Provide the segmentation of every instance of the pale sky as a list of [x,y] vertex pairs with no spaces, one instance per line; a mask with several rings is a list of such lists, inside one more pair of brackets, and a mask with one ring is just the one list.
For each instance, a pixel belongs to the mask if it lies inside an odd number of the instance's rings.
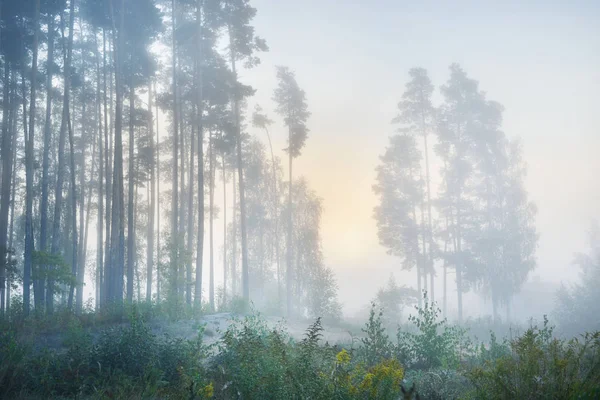
[[[437,90],[448,79],[448,65],[458,62],[489,97],[505,106],[504,129],[508,136],[521,138],[529,172],[526,183],[531,198],[538,206],[537,226],[540,233],[537,270],[532,274],[556,282],[575,279],[577,275],[570,263],[574,252],[585,250],[587,229],[591,218],[600,217],[600,160],[597,156],[600,144],[600,2],[501,1],[348,1],[316,0],[294,1],[256,0],[251,3],[258,9],[255,25],[257,33],[266,40],[271,50],[261,56],[262,64],[253,70],[242,72],[241,79],[258,90],[250,104],[258,103],[275,119],[272,92],[276,84],[275,65],[286,65],[295,70],[300,86],[305,89],[312,116],[309,121],[310,133],[303,155],[295,161],[294,172],[305,176],[324,202],[322,237],[326,264],[334,269],[338,279],[340,297],[350,311],[364,305],[387,280],[391,272],[402,282],[413,285],[414,273],[400,273],[397,260],[385,254],[385,249],[379,245],[372,213],[377,201],[371,189],[375,176],[374,170],[394,128],[390,123],[394,115],[411,67],[426,67]],[[276,150],[282,157],[285,144],[285,130],[279,122],[272,130]],[[448,284],[455,285],[452,275]]]

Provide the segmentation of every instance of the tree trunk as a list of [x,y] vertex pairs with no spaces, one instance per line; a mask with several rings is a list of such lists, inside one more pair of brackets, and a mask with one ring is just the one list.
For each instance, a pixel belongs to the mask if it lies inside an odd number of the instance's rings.
[[224,279],[223,288],[223,304],[226,305],[227,303],[227,282],[228,278],[227,269],[227,204],[226,175],[226,166],[225,155],[223,151],[222,156],[222,170],[223,192],[223,275]]
[[[240,219],[242,254],[242,291],[244,300],[249,302],[249,281],[248,258],[246,219],[245,190],[243,172],[243,166],[241,130],[241,119],[239,103],[241,95],[237,87],[234,89],[233,100],[235,123],[235,130],[237,153],[237,163],[239,187]],[[236,68],[236,56],[234,52],[233,39],[231,31],[231,26],[229,26],[230,59],[234,80],[234,84],[238,85],[238,78]]]
[[[447,263],[446,259],[444,259],[443,266],[443,317],[447,319]],[[444,255],[448,254],[447,253],[448,243],[448,239],[446,239],[444,245]],[[446,220],[446,231],[448,231],[448,226],[447,217]]]
[[129,156],[128,162],[129,166],[128,177],[128,207],[127,220],[128,224],[127,233],[127,303],[133,304],[133,290],[134,268],[135,257],[134,244],[135,240],[134,219],[134,186],[135,182],[134,165],[134,118],[135,108],[134,97],[133,76],[131,76],[129,91]]
[[[429,273],[431,277],[431,282],[433,282],[433,272],[429,270],[430,266],[427,254],[427,246],[426,239],[428,235],[426,233],[425,220],[425,216],[423,200],[421,195],[420,213],[421,227],[420,231],[421,235],[421,243],[423,251],[422,254],[422,261],[424,280],[424,287],[427,291],[427,274]],[[431,286],[431,290],[428,294],[428,299],[432,302],[434,301],[433,292],[433,286]]]
[[197,54],[196,69],[197,105],[196,104],[197,114],[198,156],[198,172],[197,176],[198,204],[198,226],[195,283],[195,295],[194,299],[196,308],[200,309],[202,298],[202,285],[204,233],[204,164],[203,141],[203,105],[204,100],[203,95],[203,52],[202,43],[203,39],[202,16],[203,0],[198,0],[196,12],[197,34],[197,44],[198,50]]
[[147,259],[146,263],[147,271],[146,294],[146,301],[151,304],[152,294],[152,279],[154,256],[154,223],[156,203],[155,156],[154,158],[155,150],[153,127],[152,104],[152,84],[148,84],[148,113],[149,117],[148,126],[148,132],[150,139],[150,153],[152,158],[150,176],[150,208],[148,217],[147,250]]
[[[136,217],[138,208],[139,198],[139,182],[135,182],[134,203],[132,216],[133,222],[133,255],[134,273],[136,278],[136,282],[137,296],[136,301],[141,302],[141,286],[139,266],[139,260],[137,256],[137,245],[138,247],[137,234],[138,220]],[[135,164],[135,169],[134,176],[139,176],[139,167],[140,161],[139,156]]]
[[[67,120],[68,124],[70,155],[70,175],[72,211],[72,257],[72,268],[71,272],[73,277],[76,281],[77,286],[83,286],[83,276],[79,276],[78,271],[78,247],[77,243],[78,239],[77,234],[77,210],[76,177],[75,162],[74,139],[74,135],[70,118]],[[71,282],[68,301],[68,308],[72,310],[75,285]]]
[[281,305],[282,297],[282,290],[280,268],[279,239],[279,216],[278,205],[279,203],[277,187],[277,182],[276,167],[274,155],[271,138],[268,130],[265,126],[265,132],[266,132],[270,148],[272,166],[273,178],[273,194],[272,192],[273,200],[273,216],[275,223],[275,242],[276,264],[277,275],[278,293],[278,307],[282,306]]
[[[422,264],[420,255],[417,250],[417,254],[414,254],[414,260],[416,268],[417,274],[417,279],[418,299],[418,305],[420,309],[422,306],[423,295],[422,278]],[[416,221],[416,212],[415,207],[413,207],[412,214],[413,220]],[[418,234],[417,236],[417,243],[418,241]]]
[[232,259],[231,271],[232,291],[232,297],[238,296],[237,287],[237,223],[237,190],[235,174],[235,168],[232,172],[232,194],[233,198],[232,213]]
[[[33,271],[34,236],[33,235],[33,202],[34,146],[35,119],[36,101],[37,77],[38,46],[39,28],[40,0],[35,0],[33,52],[31,77],[30,81],[31,87],[30,104],[29,133],[25,136],[26,150],[26,211],[25,234],[24,275],[23,281],[24,309],[24,315],[29,315],[29,285],[30,275]],[[35,305],[41,310],[43,304],[39,273],[34,274],[34,295]]]
[[460,216],[460,211],[461,210],[457,209],[457,252],[459,257],[459,261],[457,262],[455,267],[456,271],[457,296],[458,304],[458,322],[461,323],[463,315],[462,298],[463,285],[462,284],[462,255],[461,242],[460,225],[461,221]]
[[[92,188],[90,181],[90,186],[88,189],[85,214],[85,220],[80,226],[80,231],[83,230],[84,234],[79,236],[82,238],[82,244],[80,246],[81,251],[80,256],[78,274],[79,281],[76,302],[76,308],[78,312],[82,311],[84,287],[85,271],[87,256],[87,252],[89,228],[91,213]],[[96,142],[94,141],[92,145],[92,164],[90,176],[92,180],[95,173],[96,159]],[[83,202],[79,207],[83,210]],[[83,185],[81,190],[83,191]]]
[[[124,43],[124,0],[121,1],[120,26],[118,37],[119,43],[115,45],[116,49],[115,54],[115,85],[116,97],[115,130],[113,175],[111,214],[111,243],[110,248],[111,282],[108,290],[110,299],[118,305],[122,305],[123,297],[124,249],[125,242],[124,235],[124,192],[122,126],[123,102],[121,70],[123,53],[122,50]],[[110,1],[111,14],[113,23],[113,31],[116,31],[114,17],[114,13],[112,7],[112,1]]]
[[422,131],[424,142],[426,177],[427,203],[428,225],[428,242],[429,246],[428,251],[429,257],[428,264],[431,270],[430,282],[431,288],[431,300],[433,301],[435,297],[434,282],[435,273],[434,268],[434,262],[432,253],[433,245],[433,235],[432,222],[431,201],[430,178],[430,170],[428,148],[428,136],[425,127],[425,118],[422,114]]
[[178,298],[178,265],[179,261],[178,257],[179,253],[178,249],[179,243],[178,237],[179,235],[178,225],[179,193],[178,181],[179,177],[178,168],[179,162],[178,158],[179,154],[179,146],[178,129],[179,117],[177,89],[177,68],[176,45],[175,33],[176,27],[176,17],[175,0],[172,0],[172,22],[173,36],[172,40],[173,96],[173,172],[172,182],[171,239],[170,259],[171,273],[171,295],[174,299]]
[[182,302],[184,301],[184,297],[191,288],[191,286],[186,280],[187,267],[192,265],[186,261],[191,255],[191,249],[185,248],[186,222],[186,205],[187,199],[186,195],[185,178],[186,169],[185,166],[186,156],[185,152],[186,146],[185,141],[186,131],[184,123],[184,116],[185,114],[182,99],[180,95],[179,100],[179,147],[180,151],[179,158],[180,163],[179,176],[180,181],[179,184],[180,191],[179,198],[180,201],[179,206],[178,238],[179,248],[179,264],[185,265],[178,265],[178,272],[179,295]]
[[215,179],[213,157],[214,157],[213,144],[213,135],[212,130],[210,131],[208,147],[209,153],[209,210],[210,214],[209,219],[209,245],[210,279],[209,298],[211,310],[215,311],[215,302],[214,295],[215,297],[214,260],[214,238],[213,234],[214,218],[214,181]]
[[[86,99],[84,95],[85,91],[85,56],[82,50],[81,67],[82,80],[81,95],[81,127],[80,146],[79,179],[79,242],[78,256],[79,254],[77,276],[78,280],[77,285],[77,293],[75,303],[75,309],[77,313],[81,313],[83,302],[83,288],[85,268],[85,263],[87,240],[87,224],[89,221],[89,205],[91,198],[92,187],[87,188],[89,193],[87,203],[85,200],[85,193],[86,189],[85,180],[86,160],[85,149],[86,151],[85,132]],[[94,172],[95,142],[93,142],[92,166],[90,176],[92,180]],[[79,17],[79,29],[83,32],[81,21]],[[85,204],[88,204],[88,208],[85,213]]]
[[292,162],[293,158],[291,149],[292,137],[292,132],[289,128],[289,141],[290,145],[289,154],[289,177],[288,200],[288,220],[287,251],[286,287],[287,289],[287,315],[289,319],[292,315],[292,291],[293,271],[292,267],[293,253],[292,248],[293,216],[292,190],[293,186],[292,177],[293,177],[292,170]]
[[[44,252],[47,251],[48,209],[49,183],[49,154],[51,142],[52,118],[52,85],[54,58],[54,15],[49,15],[48,30],[48,42],[46,88],[46,110],[44,130],[44,143],[42,165],[42,180],[41,203],[40,240],[39,249]],[[48,266],[39,266],[38,268],[43,268],[47,271]],[[48,301],[46,298],[46,305]]]
[[193,221],[194,214],[193,210],[194,188],[194,157],[195,135],[194,128],[192,126],[190,140],[190,155],[188,189],[188,203],[187,208],[189,214],[187,220],[187,245],[188,257],[186,257],[186,302],[190,307],[192,303],[192,293],[193,283],[192,278],[193,240],[194,234],[193,230],[194,226],[194,219]]
[[104,257],[103,280],[101,288],[101,294],[102,304],[106,304],[110,298],[109,293],[109,288],[111,284],[112,270],[110,262],[110,245],[111,221],[112,181],[113,176],[112,169],[111,158],[112,146],[109,146],[109,135],[112,143],[112,113],[110,113],[111,119],[110,127],[108,121],[109,115],[108,100],[107,91],[108,93],[107,78],[107,65],[106,56],[107,52],[106,45],[106,33],[104,27],[102,32],[103,40],[103,99],[104,121],[104,142],[105,156],[104,160],[105,166],[105,183],[106,193],[105,222]]
[[[10,212],[10,225],[9,230],[8,249],[12,249],[13,245],[14,231],[14,220],[16,185],[16,168],[17,170],[16,161],[16,135],[11,135],[13,136],[12,145],[12,153],[13,165],[12,169],[13,173],[12,180],[11,199]],[[4,309],[4,304],[0,305],[0,310],[6,310],[6,312],[10,312],[11,294],[11,278],[9,274],[5,274],[7,275],[6,284],[6,306]],[[11,114],[13,114],[12,120],[16,120],[16,116],[12,105],[10,105],[12,110]],[[2,315],[1,311],[0,315]]]
[[[0,297],[4,298],[5,290],[8,255],[7,241],[8,237],[8,217],[10,202],[12,170],[13,162],[12,158],[13,156],[11,130],[9,124],[9,107],[10,69],[10,63],[5,59],[4,66],[4,74],[3,93],[2,144],[1,148],[2,174],[0,197]],[[4,315],[4,304],[0,304],[0,316]]]
[[[16,151],[16,141],[17,137],[16,132],[16,122],[17,118],[16,113],[17,110],[15,106],[17,103],[15,99],[16,91],[13,83],[13,89],[8,100],[7,98],[6,106],[10,108],[8,126],[12,128],[12,139],[11,143],[12,147],[11,153],[12,157],[12,179],[11,192],[10,215],[10,222],[8,244],[8,249],[13,249],[14,227],[14,217],[16,189],[17,164]],[[3,310],[10,311],[11,289],[11,277],[7,270],[6,272],[6,302],[4,308],[4,304],[0,304],[0,316]],[[0,296],[0,303],[5,298]]]
[[104,212],[104,165],[103,138],[102,107],[100,98],[101,94],[100,86],[101,82],[99,54],[96,34],[94,34],[95,44],[96,76],[97,80],[96,85],[96,104],[95,111],[97,126],[97,136],[99,153],[98,162],[99,173],[98,182],[98,206],[97,221],[96,268],[96,281],[95,285],[96,293],[95,297],[96,303],[96,310],[98,310],[103,301],[102,297],[103,275],[103,260]]
[[[59,255],[60,249],[60,236],[61,230],[60,221],[62,212],[63,190],[65,163],[64,150],[66,138],[67,125],[69,124],[70,115],[69,111],[70,97],[70,88],[71,84],[70,80],[73,39],[74,11],[75,0],[72,0],[70,4],[69,29],[69,34],[67,54],[64,69],[64,83],[63,106],[59,138],[58,159],[57,179],[55,195],[55,200],[52,241],[51,253],[54,255]],[[53,313],[54,283],[53,279],[48,279],[48,284],[46,300],[46,307],[48,315]]]
[[[157,219],[157,246],[156,281],[156,294],[157,304],[160,303],[160,289],[161,285],[160,274],[161,257],[160,236],[160,172],[159,168],[160,166],[159,147],[160,143],[159,132],[159,121],[158,104],[155,105],[156,117],[156,144],[155,148],[156,154],[155,162],[156,170],[155,175],[157,199],[157,211],[156,215]],[[155,94],[156,92],[156,84],[155,86]]]

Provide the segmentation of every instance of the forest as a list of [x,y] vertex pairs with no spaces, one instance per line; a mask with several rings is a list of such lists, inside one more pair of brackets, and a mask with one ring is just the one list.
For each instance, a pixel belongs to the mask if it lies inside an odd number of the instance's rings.
[[[372,182],[360,190],[374,195],[375,207],[368,204],[380,248],[394,261],[393,275],[366,264],[369,274],[383,276],[373,297],[356,281],[354,294],[364,305],[359,317],[351,316],[339,291],[343,267],[331,265],[324,227],[329,211],[302,159],[308,146],[318,146],[326,131],[316,124],[311,103],[318,96],[304,89],[312,77],[284,64],[269,66],[274,86],[249,77],[270,50],[255,21],[260,11],[248,0],[0,0],[0,398],[252,399],[600,399],[600,224],[590,221],[588,252],[576,253],[570,267],[579,279],[552,292],[552,309],[525,321],[514,315],[514,306],[539,267],[538,206],[528,190],[526,149],[516,133],[504,130],[505,108],[460,63],[450,63],[443,81],[419,65],[397,74],[403,91],[387,93],[395,99],[394,118],[387,123],[386,145],[378,151]],[[468,310],[471,299],[491,305],[486,315],[475,315]],[[340,141],[335,150],[342,154],[352,151]]]

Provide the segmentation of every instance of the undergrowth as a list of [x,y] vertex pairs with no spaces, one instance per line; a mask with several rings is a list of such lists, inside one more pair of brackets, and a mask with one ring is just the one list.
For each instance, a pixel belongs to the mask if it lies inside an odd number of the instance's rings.
[[[394,338],[384,329],[383,312],[374,303],[359,340],[347,346],[324,344],[321,318],[316,319],[307,329],[302,340],[293,340],[282,324],[270,326],[256,313],[234,320],[214,344],[205,344],[205,327],[199,327],[197,337],[189,340],[154,334],[147,323],[150,318],[161,317],[153,306],[132,306],[116,319],[117,324],[105,323],[108,315],[71,316],[61,315],[63,324],[62,346],[56,349],[40,348],[37,344],[31,323],[3,330],[0,334],[0,398],[116,398],[139,399],[154,398],[185,399],[397,399],[401,397],[401,385],[415,385],[422,399],[508,399],[512,398],[547,399],[591,399],[600,397],[600,333],[590,333],[568,341],[555,337],[547,320],[541,328],[533,326],[519,335],[500,339],[492,334],[486,343],[472,343],[467,332],[441,319],[438,307],[425,299],[424,306],[409,318],[410,325],[398,330]],[[103,326],[100,334],[92,335],[88,325]],[[50,322],[42,320],[35,323],[43,325]],[[24,327],[28,327],[28,335],[23,334]]]

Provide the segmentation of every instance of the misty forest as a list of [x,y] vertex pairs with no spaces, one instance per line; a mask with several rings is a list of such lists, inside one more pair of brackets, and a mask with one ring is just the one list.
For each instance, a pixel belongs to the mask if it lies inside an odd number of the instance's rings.
[[[409,22],[416,9],[379,1],[357,5],[238,0],[0,0],[0,398],[256,399],[600,399],[600,225],[594,220],[600,188],[575,170],[561,178],[541,174],[559,160],[541,156],[525,128],[536,130],[536,122],[513,123],[517,114],[527,121],[546,118],[550,127],[561,115],[518,100],[529,89],[514,75],[529,67],[517,67],[499,78],[495,58],[483,65],[448,49],[442,57],[425,57],[428,39],[418,46],[401,37],[389,49],[368,34]],[[558,179],[594,188],[585,219],[578,213],[577,233],[569,229],[551,199],[561,197],[566,214],[571,196],[586,196]],[[577,109],[579,123],[559,133],[563,153],[575,148],[567,144],[595,111],[590,94]],[[345,17],[374,21],[369,9],[380,9],[381,27],[356,25],[357,35],[342,24]],[[584,155],[597,144],[591,139],[572,152],[573,165],[593,172]],[[383,65],[394,73],[383,76],[369,65]],[[540,132],[539,142],[551,143],[551,133]],[[561,107],[570,100],[555,94]],[[544,53],[536,66],[544,69]]]

